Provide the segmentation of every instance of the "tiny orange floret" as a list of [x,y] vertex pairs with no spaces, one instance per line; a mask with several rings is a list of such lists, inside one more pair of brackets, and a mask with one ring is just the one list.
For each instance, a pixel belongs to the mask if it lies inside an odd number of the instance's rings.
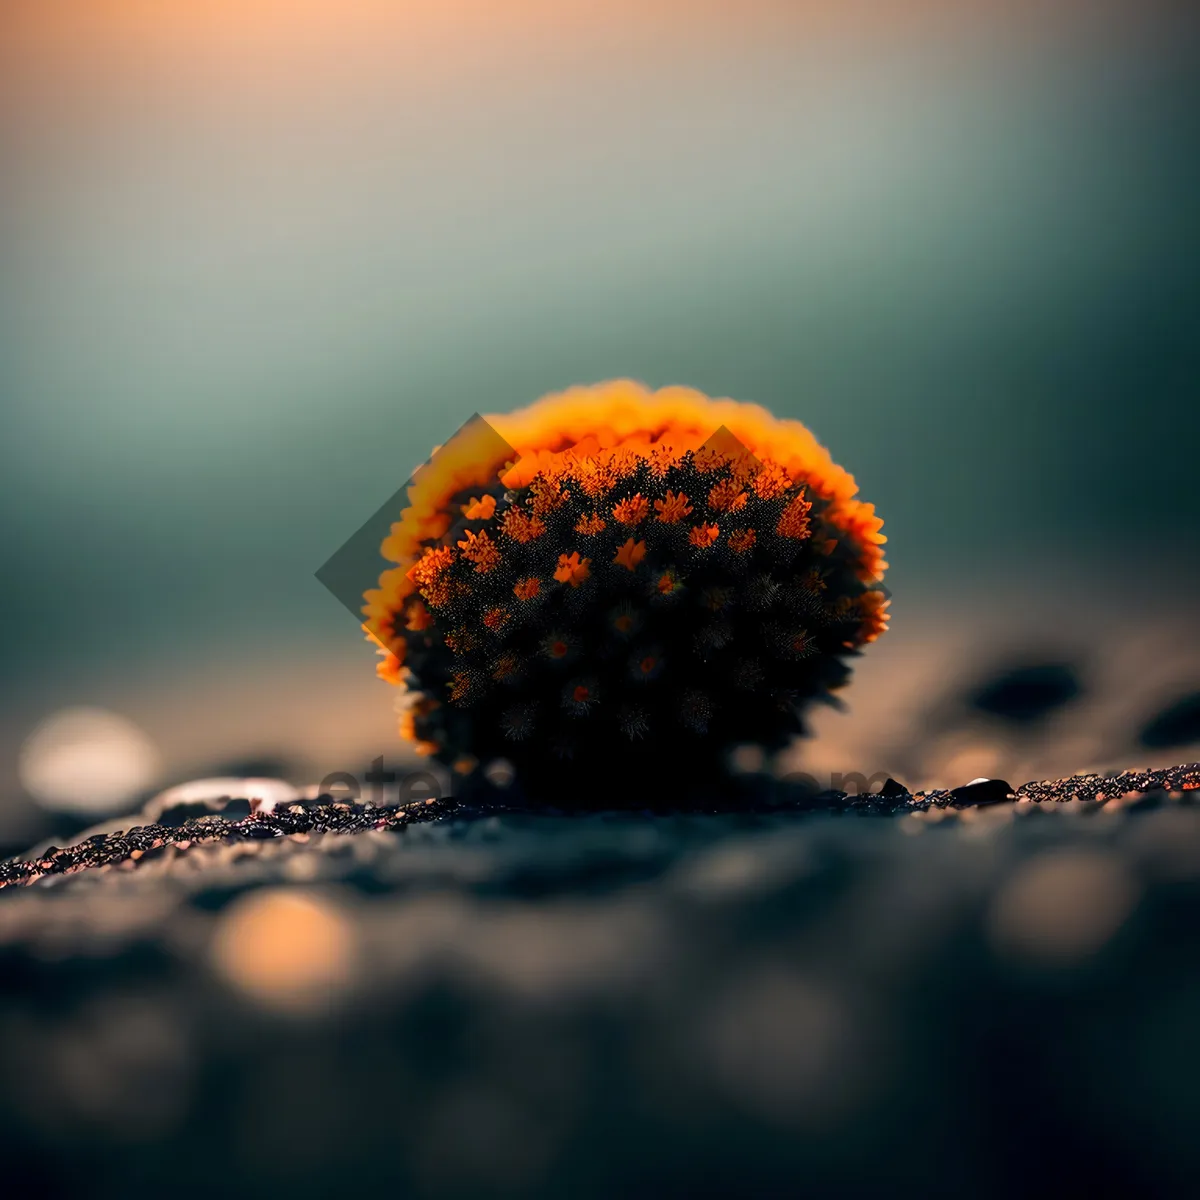
[[521,545],[534,540],[544,534],[546,527],[544,522],[537,516],[532,516],[517,508],[511,508],[503,514],[500,523],[501,532]]
[[496,507],[496,501],[494,496],[487,494],[480,498],[473,497],[468,503],[462,506],[463,515],[469,520],[489,520],[493,517]]
[[686,495],[668,490],[664,499],[656,500],[654,505],[658,521],[665,524],[677,523],[693,511]]
[[520,663],[517,654],[508,652],[499,657],[493,665],[492,676],[493,680],[501,682],[513,679],[519,670]]
[[379,678],[393,685],[401,684],[403,670],[401,657],[390,651],[384,651],[381,659],[376,665],[376,673]]
[[660,442],[652,448],[649,454],[649,461],[651,470],[654,475],[661,478],[671,466],[678,462],[680,456],[672,446]]
[[534,598],[540,593],[541,585],[540,579],[534,576],[519,580],[513,588],[514,595],[521,600],[530,600]]
[[861,641],[865,644],[875,641],[888,628],[890,602],[883,592],[876,590],[870,590],[863,593],[858,599],[858,608],[864,620],[864,625],[861,635]]
[[448,603],[452,594],[450,583],[444,576],[455,558],[455,551],[447,546],[436,548],[427,548],[423,556],[413,565],[407,573],[408,578],[431,605],[438,608]]
[[709,507],[718,512],[735,512],[745,507],[747,500],[745,493],[734,479],[720,480],[709,492],[708,501]]
[[534,479],[529,486],[532,497],[532,510],[534,518],[540,518],[558,509],[567,499],[557,479],[547,474]]
[[779,463],[771,461],[767,463],[753,476],[752,483],[753,490],[759,498],[769,500],[781,496],[792,486],[792,482],[787,472]]
[[465,538],[457,543],[464,559],[475,564],[475,570],[479,573],[486,573],[496,568],[502,561],[501,554],[485,530],[477,534],[468,530],[465,534]]
[[649,503],[639,492],[635,495],[614,505],[612,512],[614,519],[620,523],[631,526],[635,526],[645,519],[649,513]]
[[419,586],[431,582],[451,566],[455,558],[454,551],[448,547],[426,548],[422,556],[407,572],[408,578]]
[[570,554],[560,554],[557,568],[553,577],[559,582],[568,584],[573,587],[577,587],[590,576],[590,558],[581,558],[577,551]]
[[574,527],[574,531],[584,536],[593,536],[602,532],[608,525],[598,513],[594,512],[581,518]]
[[454,595],[455,589],[450,580],[444,577],[438,577],[420,589],[420,593],[432,607],[439,608],[449,605]]
[[703,474],[709,474],[729,464],[730,460],[728,456],[713,446],[705,446],[697,450],[693,456],[693,462],[696,469]]
[[744,553],[752,549],[756,542],[756,531],[752,529],[735,529],[730,533],[728,541],[731,549],[738,553]]
[[630,537],[618,550],[613,560],[615,564],[620,565],[633,572],[646,555],[646,546],[644,541],[636,541]]
[[719,535],[719,527],[715,524],[701,524],[692,528],[689,533],[689,544],[699,548],[705,548],[713,544]]
[[656,590],[662,595],[669,595],[674,593],[681,585],[678,577],[673,570],[668,570],[661,575],[656,583]]
[[445,645],[456,655],[462,655],[470,653],[478,644],[478,639],[469,629],[461,628],[448,632],[444,638]]
[[590,689],[585,685],[577,685],[573,691],[573,698],[576,703],[586,703],[590,696]]
[[594,457],[587,457],[575,464],[574,473],[586,495],[595,497],[611,489],[617,479],[617,468],[610,456],[603,462]]
[[500,607],[494,607],[485,612],[483,618],[483,623],[485,627],[494,632],[502,628],[509,618],[508,611]]
[[776,531],[780,536],[795,540],[801,540],[810,536],[810,513],[813,505],[802,495],[797,495],[785,507],[776,526]]

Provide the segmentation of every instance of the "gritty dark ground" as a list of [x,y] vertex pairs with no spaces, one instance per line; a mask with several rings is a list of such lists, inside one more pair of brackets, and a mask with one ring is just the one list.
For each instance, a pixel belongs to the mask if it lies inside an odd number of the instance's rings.
[[[502,790],[492,788],[490,797],[474,802],[448,797],[392,807],[336,802],[330,795],[291,805],[282,811],[250,813],[242,819],[229,816],[235,805],[225,804],[221,812],[179,815],[177,820],[158,821],[123,830],[84,835],[67,847],[49,846],[34,857],[0,862],[0,888],[32,884],[45,877],[136,862],[172,849],[181,854],[196,845],[245,839],[268,839],[299,834],[353,834],[368,831],[398,831],[419,822],[474,819],[531,812],[525,805],[506,803]],[[912,794],[904,786],[889,778],[879,791],[862,795],[837,791],[814,794],[773,781],[747,783],[742,803],[733,807],[743,812],[828,813],[832,815],[899,815],[949,807],[972,807],[1025,799],[1039,802],[1098,801],[1158,792],[1184,792],[1200,789],[1200,765],[1103,775],[1098,774],[1027,783],[1015,789],[1002,780],[978,780],[957,788]],[[642,810],[646,814],[663,811],[663,804]]]
[[1006,787],[868,798],[779,797],[746,813],[490,814],[451,800],[404,810],[318,803],[233,820],[214,814],[104,835],[3,868],[0,902],[0,1148],[9,1195],[298,1195],[529,1196],[867,1194],[1006,1196],[1015,1194],[1194,1195],[1200,1176],[1200,1025],[1200,766],[1024,785],[1008,800]]

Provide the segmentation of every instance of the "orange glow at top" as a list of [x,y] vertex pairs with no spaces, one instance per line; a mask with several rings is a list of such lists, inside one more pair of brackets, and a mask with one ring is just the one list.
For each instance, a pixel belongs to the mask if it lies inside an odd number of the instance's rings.
[[526,486],[539,471],[552,474],[576,460],[629,453],[651,458],[656,450],[675,458],[687,451],[699,450],[722,425],[759,463],[774,463],[793,479],[806,481],[814,493],[831,502],[830,519],[863,546],[864,578],[878,578],[885,568],[882,553],[881,519],[875,516],[874,506],[856,499],[857,485],[799,421],[777,419],[764,408],[727,399],[713,400],[687,387],[669,387],[654,392],[631,380],[619,380],[593,387],[580,387],[546,397],[517,413],[490,415],[486,421],[516,450],[517,462],[503,477],[508,487]]
[[[382,546],[384,557],[400,565],[383,573],[378,588],[367,593],[364,613],[379,642],[390,643],[396,614],[414,589],[413,566],[430,541],[441,538],[451,526],[450,501],[465,490],[482,486],[502,471],[501,478],[508,488],[527,487],[539,474],[548,479],[589,459],[602,469],[631,455],[665,463],[704,446],[722,426],[761,464],[772,464],[764,479],[781,470],[829,503],[827,520],[850,537],[860,558],[860,577],[866,582],[877,582],[884,573],[882,522],[872,505],[857,499],[857,485],[799,421],[777,419],[764,408],[727,399],[713,400],[687,387],[668,387],[655,392],[632,380],[617,380],[547,396],[529,407],[510,414],[494,414],[465,428],[417,474],[408,492],[410,502]],[[508,462],[497,460],[496,433],[516,452]]]
[[872,0],[848,0],[836,6],[804,0],[608,0],[603,4],[572,4],[554,0],[286,0],[6,0],[0,8],[0,64],[40,72],[48,66],[119,59],[173,60],[182,67],[199,60],[219,60],[228,71],[278,58],[328,62],[381,49],[461,77],[465,66],[459,54],[467,42],[500,61],[515,40],[537,43],[547,50],[623,51],[639,45],[661,52],[702,41],[730,52],[749,45],[778,46],[780,36],[803,34],[804,39],[851,36],[856,40],[970,32],[1050,32],[1092,25],[1114,27],[1118,17],[1152,16],[1156,6],[1128,4],[1113,8],[1080,0],[896,0],[884,6]]

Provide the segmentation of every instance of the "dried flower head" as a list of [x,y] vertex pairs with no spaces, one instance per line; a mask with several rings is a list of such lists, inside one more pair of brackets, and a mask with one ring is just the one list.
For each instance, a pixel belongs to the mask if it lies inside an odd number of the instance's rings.
[[872,506],[856,499],[856,485],[799,422],[775,419],[763,409],[678,388],[652,392],[625,380],[553,395],[517,413],[485,418],[491,438],[463,436],[443,447],[413,481],[406,507],[382,548],[394,564],[366,596],[366,628],[384,656],[379,673],[423,700],[406,708],[403,735],[443,762],[509,760],[529,796],[564,804],[595,791],[612,802],[644,803],[645,789],[718,776],[730,747],[750,742],[777,751],[803,730],[802,708],[846,683],[848,658],[887,627],[881,523]]

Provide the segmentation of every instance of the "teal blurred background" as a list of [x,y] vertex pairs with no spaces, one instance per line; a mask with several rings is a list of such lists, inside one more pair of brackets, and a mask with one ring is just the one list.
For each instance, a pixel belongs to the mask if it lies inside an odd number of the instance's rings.
[[6,515],[0,742],[0,831],[38,827],[15,773],[19,746],[39,720],[65,705],[94,704],[130,715],[160,748],[162,781],[227,762],[274,756],[321,774],[395,747],[390,701],[346,612],[312,573],[469,413],[506,410],[573,383],[624,375],[757,402],[811,426],[886,518],[896,643],[932,612],[1042,611],[1056,588],[1140,622],[1164,604],[1189,609],[1200,547],[1196,473],[1200,363],[1200,79],[1191,29],[1165,12],[1057,8],[1045,24],[978,6],[977,21],[951,20],[934,5],[920,18],[832,24],[778,4],[580,6],[569,19],[551,6],[517,3],[503,20],[477,4],[363,9],[329,4],[220,6],[189,24],[132,3],[81,4],[44,23],[22,2],[1,19],[0,399],[0,502]]

